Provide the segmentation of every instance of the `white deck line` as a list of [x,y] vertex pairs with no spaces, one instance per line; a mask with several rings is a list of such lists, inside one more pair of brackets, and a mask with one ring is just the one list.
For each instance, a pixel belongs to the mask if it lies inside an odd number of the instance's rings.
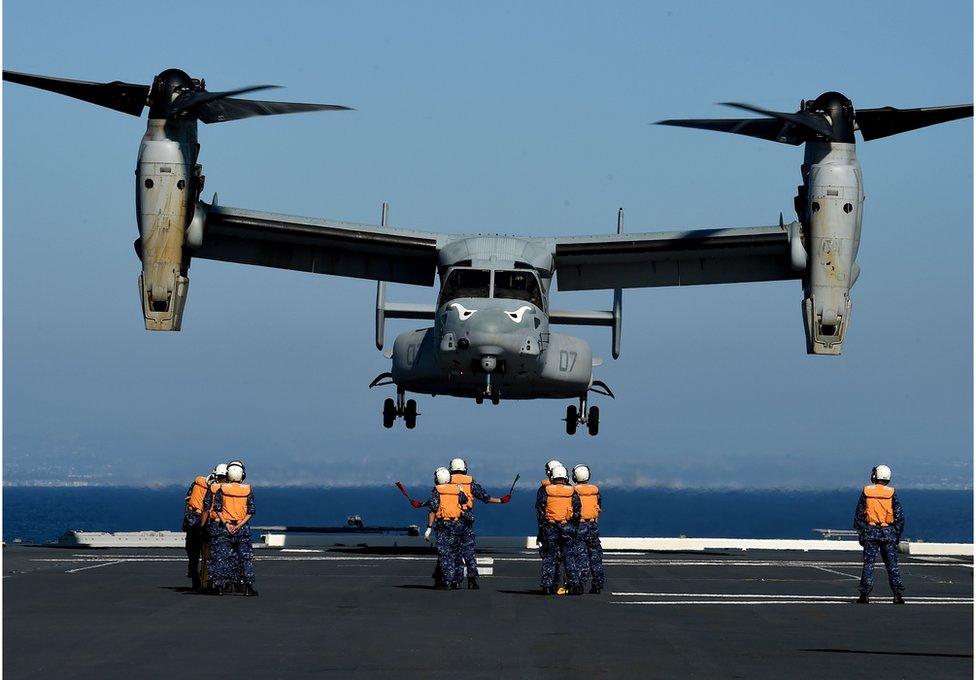
[[[849,599],[853,596],[849,593],[834,595],[767,594],[740,594],[718,593],[685,593],[663,592],[612,592],[612,596],[627,597],[664,597],[673,598],[677,597],[718,598],[738,599],[745,598],[778,599],[817,599],[828,600]],[[912,601],[932,601],[973,602],[973,597],[957,596],[920,596],[908,598]]]

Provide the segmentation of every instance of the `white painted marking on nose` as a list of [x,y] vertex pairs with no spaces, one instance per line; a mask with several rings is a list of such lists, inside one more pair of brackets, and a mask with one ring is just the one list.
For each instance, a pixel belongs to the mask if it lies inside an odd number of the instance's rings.
[[527,305],[521,307],[517,310],[513,312],[507,310],[506,313],[510,318],[517,323],[521,323],[523,317],[526,311],[531,310],[531,307]]
[[455,302],[449,306],[456,309],[460,320],[465,321],[478,310],[474,309],[469,310],[459,303]]

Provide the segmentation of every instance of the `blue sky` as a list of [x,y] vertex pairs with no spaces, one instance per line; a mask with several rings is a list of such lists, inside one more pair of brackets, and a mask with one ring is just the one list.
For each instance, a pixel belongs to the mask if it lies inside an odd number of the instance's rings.
[[[611,362],[609,332],[580,330],[607,362],[598,372],[619,397],[601,401],[603,432],[595,439],[562,433],[563,401],[482,405],[446,398],[421,398],[417,430],[380,428],[383,393],[365,386],[389,364],[373,347],[373,283],[195,260],[182,333],[153,335],[143,330],[136,289],[133,168],[145,121],[20,86],[3,85],[4,476],[10,481],[181,482],[221,459],[242,456],[254,481],[347,484],[427,479],[433,467],[461,453],[488,483],[538,473],[547,458],[590,462],[599,481],[674,486],[838,487],[861,484],[872,464],[887,462],[901,485],[966,487],[972,484],[972,146],[970,120],[859,145],[867,197],[853,315],[844,357],[805,355],[798,282],[626,291],[622,358]],[[146,3],[6,3],[3,19],[3,68],[74,78],[148,83],[162,68],[179,66],[217,90],[268,82],[285,86],[273,98],[347,104],[357,112],[296,115],[200,127],[206,188],[228,206],[377,223],[382,200],[390,201],[393,225],[451,232],[586,234],[612,230],[618,205],[627,209],[627,231],[774,224],[781,210],[790,220],[802,150],[741,137],[647,125],[662,118],[737,115],[713,103],[733,99],[787,111],[826,90],[841,90],[861,107],[942,105],[972,101],[972,3],[863,2],[811,7],[786,3],[169,3],[162,18]],[[610,294],[556,293],[558,307],[607,308]],[[391,299],[429,303],[435,291],[393,285]],[[413,327],[413,322],[394,322],[386,337]]]

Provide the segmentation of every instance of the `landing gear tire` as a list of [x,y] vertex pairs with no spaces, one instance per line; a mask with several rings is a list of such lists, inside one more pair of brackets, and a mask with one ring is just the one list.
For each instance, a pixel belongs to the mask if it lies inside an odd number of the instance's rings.
[[403,416],[406,428],[409,429],[413,429],[416,427],[417,409],[417,404],[415,400],[409,399],[406,403]]
[[396,404],[392,398],[388,398],[384,400],[383,415],[383,426],[388,429],[392,428],[397,416]]
[[599,431],[599,419],[600,415],[598,406],[594,406],[589,409],[587,417],[587,429],[590,436],[596,436]]
[[572,435],[576,434],[579,418],[579,416],[577,407],[573,405],[568,405],[566,412],[566,430],[567,434]]

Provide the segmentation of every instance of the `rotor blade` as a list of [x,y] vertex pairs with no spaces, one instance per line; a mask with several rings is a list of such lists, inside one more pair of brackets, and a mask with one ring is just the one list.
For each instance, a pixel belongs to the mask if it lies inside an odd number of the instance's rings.
[[674,119],[659,121],[655,124],[711,130],[744,135],[787,144],[798,145],[806,141],[809,136],[808,132],[790,122],[772,118],[754,119]]
[[729,102],[722,102],[723,105],[748,111],[790,122],[808,129],[829,139],[833,134],[833,130],[826,120],[820,115],[804,111],[793,113],[771,111],[743,103]]
[[214,101],[242,94],[269,89],[276,89],[280,87],[275,85],[255,85],[228,91],[212,92],[206,90],[185,92],[179,95],[172,103],[170,107],[170,112],[175,114],[184,111],[201,106]]
[[317,111],[346,110],[354,110],[349,107],[338,105],[263,101],[228,98],[224,98],[202,104],[197,110],[197,118],[204,123],[214,123],[247,118],[257,116]]
[[876,139],[936,124],[973,116],[973,104],[907,109],[899,109],[892,107],[885,107],[873,109],[858,109],[855,113],[855,119],[865,141]]
[[150,89],[148,85],[131,84],[118,81],[103,83],[56,78],[3,70],[3,80],[57,93],[135,116],[139,116],[144,108]]

